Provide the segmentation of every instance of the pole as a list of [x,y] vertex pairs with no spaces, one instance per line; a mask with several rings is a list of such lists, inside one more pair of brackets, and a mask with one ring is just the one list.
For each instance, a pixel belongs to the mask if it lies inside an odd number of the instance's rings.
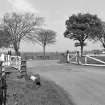
[[3,96],[2,85],[2,62],[0,60],[0,105],[2,105]]
[[6,79],[6,75],[7,74],[3,75],[2,79],[2,83],[3,87],[2,85],[3,97],[3,101],[4,105],[6,105],[6,100],[7,88]]
[[4,67],[3,62],[0,62],[0,105],[6,105],[6,98],[7,90],[6,77],[5,71]]

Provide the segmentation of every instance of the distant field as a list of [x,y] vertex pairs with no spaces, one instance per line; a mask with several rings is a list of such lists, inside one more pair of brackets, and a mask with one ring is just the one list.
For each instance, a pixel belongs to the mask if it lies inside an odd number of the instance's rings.
[[[23,53],[22,56],[26,59],[40,60],[44,59],[43,54],[44,53],[41,52],[37,53]],[[46,56],[45,59],[48,60],[53,60],[60,59],[61,53],[55,52],[46,52]]]

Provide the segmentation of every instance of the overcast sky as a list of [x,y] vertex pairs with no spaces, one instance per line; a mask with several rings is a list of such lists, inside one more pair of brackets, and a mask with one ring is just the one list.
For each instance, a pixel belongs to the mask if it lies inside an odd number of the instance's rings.
[[[53,45],[47,47],[47,51],[66,51],[67,49],[72,50],[77,49],[75,48],[74,47],[74,43],[72,40],[65,38],[64,38],[63,34],[65,30],[65,20],[70,16],[73,14],[82,13],[86,13],[88,12],[92,14],[97,14],[99,18],[101,18],[104,22],[105,20],[105,1],[103,0],[0,0],[0,15],[2,16],[4,13],[9,12],[15,11],[20,12],[32,12],[39,16],[43,16],[45,19],[45,23],[48,28],[57,32],[57,42]],[[21,50],[24,51],[40,51],[43,49],[38,45],[33,45],[32,43],[28,42],[22,42],[21,45]],[[98,43],[91,44],[93,43],[88,43],[86,48],[84,49],[87,50],[98,49],[98,48],[102,49],[102,47],[99,43],[97,44]]]

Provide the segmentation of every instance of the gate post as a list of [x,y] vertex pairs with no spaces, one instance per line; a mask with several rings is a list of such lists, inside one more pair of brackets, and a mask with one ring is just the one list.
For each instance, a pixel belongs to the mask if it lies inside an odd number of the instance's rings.
[[80,55],[79,57],[79,51],[77,51],[77,54],[76,59],[78,65],[79,63],[79,59]]
[[85,56],[85,64],[87,64],[87,56]]

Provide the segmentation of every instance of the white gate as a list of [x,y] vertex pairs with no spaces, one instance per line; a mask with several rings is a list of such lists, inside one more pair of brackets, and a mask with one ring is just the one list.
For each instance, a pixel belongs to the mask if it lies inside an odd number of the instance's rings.
[[70,59],[70,63],[80,64],[81,65],[85,65],[98,66],[105,66],[105,54],[101,54],[97,55],[95,54],[87,55],[83,55],[81,58],[80,56],[78,57],[76,53],[74,56],[73,54],[71,58]]

